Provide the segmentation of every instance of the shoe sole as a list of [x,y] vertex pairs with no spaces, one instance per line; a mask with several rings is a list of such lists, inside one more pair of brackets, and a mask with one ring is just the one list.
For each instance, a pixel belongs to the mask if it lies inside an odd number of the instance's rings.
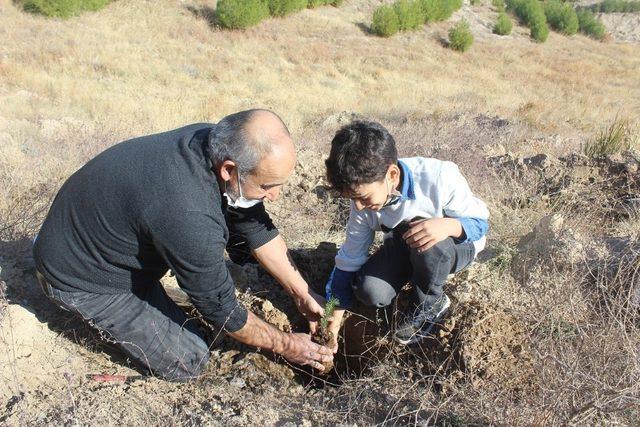
[[447,303],[443,308],[437,315],[435,319],[427,328],[417,332],[412,337],[407,340],[402,339],[394,336],[395,340],[401,344],[408,345],[416,343],[427,337],[435,327],[437,324],[444,316],[447,312],[450,306],[450,300],[451,299],[447,298]]

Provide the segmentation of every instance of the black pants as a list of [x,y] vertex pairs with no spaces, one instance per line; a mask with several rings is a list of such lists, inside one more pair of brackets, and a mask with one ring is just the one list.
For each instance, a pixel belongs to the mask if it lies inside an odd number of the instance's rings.
[[466,267],[473,261],[475,254],[475,249],[472,242],[467,242],[456,244],[451,237],[435,245],[425,252],[420,253],[415,249],[410,248],[402,238],[400,232],[394,232],[386,238],[382,247],[373,255],[367,261],[359,271],[353,285],[354,295],[365,305],[377,307],[384,307],[390,305],[401,288],[407,283],[411,283],[415,297],[415,303],[432,304],[442,293],[444,284],[449,274],[459,271]]
[[194,320],[187,317],[185,312],[170,299],[160,283],[152,283],[133,292],[118,294],[98,294],[80,291],[76,292],[63,291],[51,286],[41,274],[37,272],[37,277],[46,295],[61,307],[78,315],[92,327],[98,331],[101,338],[120,347],[132,360],[155,376],[174,381],[186,381],[199,375],[209,359],[209,349]]

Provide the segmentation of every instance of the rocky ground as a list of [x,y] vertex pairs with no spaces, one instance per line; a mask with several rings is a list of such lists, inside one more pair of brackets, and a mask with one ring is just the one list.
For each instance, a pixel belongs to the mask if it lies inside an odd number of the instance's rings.
[[[0,261],[0,329],[1,425],[39,424],[173,424],[276,425],[382,424],[546,424],[610,422],[628,426],[638,414],[638,371],[640,284],[638,280],[640,187],[638,153],[630,152],[593,159],[576,153],[573,137],[538,135],[525,125],[494,117],[461,115],[444,117],[388,117],[384,122],[397,137],[402,155],[426,155],[455,160],[492,210],[492,228],[489,247],[472,267],[452,278],[447,288],[454,305],[434,337],[414,346],[400,346],[388,338],[396,309],[402,309],[403,295],[391,310],[375,312],[358,306],[346,320],[335,370],[325,377],[276,357],[238,344],[212,330],[212,357],[204,375],[194,383],[176,384],[141,376],[118,351],[101,342],[97,336],[68,313],[52,306],[37,287],[25,237],[5,244]],[[355,116],[347,112],[310,124],[307,138],[318,143],[302,149],[297,170],[281,201],[268,207],[291,247],[296,262],[312,287],[320,291],[331,269],[348,209],[344,201],[333,198],[324,185],[321,156],[331,130]],[[305,328],[290,299],[262,269],[252,264],[241,267],[228,262],[242,302],[254,312],[286,332]],[[163,282],[170,294],[188,310],[188,302],[169,275]],[[547,154],[537,154],[536,144],[548,146]],[[94,374],[114,374],[118,377],[101,377]]]

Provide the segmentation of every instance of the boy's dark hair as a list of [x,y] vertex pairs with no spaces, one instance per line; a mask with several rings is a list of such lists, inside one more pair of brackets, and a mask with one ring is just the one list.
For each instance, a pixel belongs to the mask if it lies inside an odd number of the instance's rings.
[[338,130],[332,141],[330,154],[325,163],[327,171],[327,178],[333,190],[341,194],[352,191],[359,185],[380,181],[384,178],[389,166],[397,162],[398,155],[394,139],[388,131],[379,123],[367,121],[354,121]]

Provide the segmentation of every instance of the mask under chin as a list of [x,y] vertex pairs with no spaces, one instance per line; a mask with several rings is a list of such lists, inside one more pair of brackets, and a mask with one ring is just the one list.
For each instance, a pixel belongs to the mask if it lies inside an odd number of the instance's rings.
[[222,195],[226,196],[228,207],[235,208],[239,208],[243,209],[250,208],[262,202],[262,199],[247,199],[242,196],[238,197],[234,200],[226,192]]

